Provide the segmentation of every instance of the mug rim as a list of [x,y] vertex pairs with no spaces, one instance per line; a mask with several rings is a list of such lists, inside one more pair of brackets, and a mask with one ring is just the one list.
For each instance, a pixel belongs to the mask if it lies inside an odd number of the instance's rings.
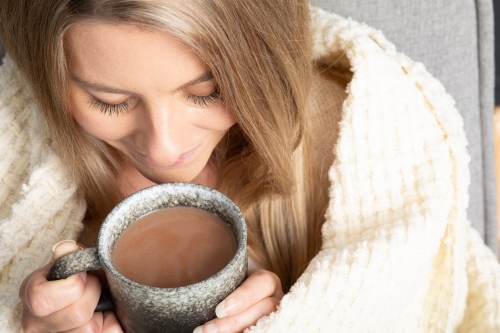
[[[213,281],[228,273],[229,268],[234,265],[242,259],[241,257],[247,255],[246,251],[247,243],[247,231],[246,222],[242,213],[238,206],[228,197],[219,191],[203,185],[185,182],[170,182],[151,186],[140,190],[128,196],[115,206],[105,218],[98,233],[97,248],[98,256],[102,266],[114,276],[126,283],[135,287],[146,288],[153,292],[160,292],[164,293],[169,291],[182,292],[187,292],[192,289],[203,287],[204,284],[209,284]],[[123,206],[131,202],[142,196],[144,192],[148,192],[153,189],[164,188],[185,188],[188,187],[194,188],[203,191],[212,193],[216,196],[220,196],[227,205],[233,209],[236,214],[235,221],[241,221],[242,241],[239,243],[235,253],[229,262],[220,270],[215,274],[204,280],[188,285],[176,287],[157,287],[141,284],[129,279],[116,270],[110,259],[106,253],[103,242],[104,236],[104,230],[113,220],[113,218]],[[190,207],[202,209],[198,207],[182,205],[177,205],[173,207]],[[238,242],[237,236],[234,237]]]

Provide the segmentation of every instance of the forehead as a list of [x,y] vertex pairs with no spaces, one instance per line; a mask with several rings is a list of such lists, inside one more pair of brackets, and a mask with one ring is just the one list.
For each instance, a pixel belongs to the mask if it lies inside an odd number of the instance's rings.
[[207,69],[201,60],[185,45],[165,32],[148,28],[142,28],[129,24],[116,24],[100,21],[89,21],[77,22],[69,28],[64,37],[65,52],[70,74],[80,76],[84,76],[88,79],[97,80],[101,82],[113,79],[111,83],[123,82],[130,83],[131,78],[136,78],[147,76],[149,81],[160,82],[166,78],[170,81],[183,80],[191,76],[196,76]]
[[189,52],[189,49],[179,41],[165,32],[153,28],[141,27],[133,24],[119,23],[114,23],[101,20],[84,20],[73,24],[69,27],[64,36],[65,48],[68,50],[82,43],[92,43],[92,45],[104,45],[110,48],[137,47],[148,45],[149,43],[154,42],[152,46],[156,45],[164,47],[168,45],[169,49],[176,49],[180,51]]

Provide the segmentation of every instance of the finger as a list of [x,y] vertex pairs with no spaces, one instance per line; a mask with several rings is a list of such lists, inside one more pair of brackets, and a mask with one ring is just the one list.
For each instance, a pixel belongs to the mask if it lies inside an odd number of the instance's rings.
[[41,272],[45,272],[44,274],[46,277],[52,265],[54,260],[59,258],[67,254],[75,251],[81,248],[75,241],[71,240],[65,240],[55,244],[52,248],[53,253],[53,257],[52,261],[41,268],[33,272],[25,278],[20,288],[19,295],[22,300],[25,291],[26,285],[33,275],[39,274]]
[[74,240],[64,240],[55,244],[52,248],[53,254],[53,258],[54,260],[58,259],[63,256],[76,251],[80,249],[82,249],[82,247],[77,244]]
[[193,333],[211,333],[215,332],[220,333],[229,333],[242,332],[247,328],[255,325],[258,320],[276,310],[276,308],[280,300],[273,297],[269,297],[264,299],[263,299],[253,305],[243,312],[223,318],[217,318],[203,325],[196,328]]
[[104,317],[103,332],[110,333],[123,333],[123,330],[114,312],[112,311],[105,311],[104,313]]
[[60,310],[79,300],[83,295],[86,289],[87,274],[83,273],[75,274],[65,279],[54,281],[47,281],[48,268],[43,268],[33,272],[20,289],[20,298],[28,307],[31,313],[37,316],[43,317]]
[[19,295],[20,299],[24,301],[25,295],[26,286],[30,281],[34,275],[41,274],[45,277],[47,275],[51,265],[51,263],[48,264],[39,269],[34,271],[27,276],[22,283],[20,288],[19,291]]
[[268,297],[273,297],[279,300],[283,297],[283,292],[281,287],[281,283],[277,275],[269,271],[263,270],[257,270],[250,272],[248,278],[234,291],[221,302],[216,308],[216,317],[223,318],[227,316],[236,314],[243,311],[259,301]]
[[85,333],[90,332],[94,333],[101,332],[105,332],[103,329],[103,313],[101,312],[94,312],[91,319],[88,322],[81,326],[76,328],[65,331],[63,332],[68,333]]
[[101,287],[99,280],[95,277],[89,274],[84,292],[80,299],[62,309],[44,317],[32,316],[26,319],[29,323],[26,325],[35,325],[42,328],[44,332],[48,331],[53,332],[59,332],[68,330],[83,326],[93,318],[94,311],[100,296]]

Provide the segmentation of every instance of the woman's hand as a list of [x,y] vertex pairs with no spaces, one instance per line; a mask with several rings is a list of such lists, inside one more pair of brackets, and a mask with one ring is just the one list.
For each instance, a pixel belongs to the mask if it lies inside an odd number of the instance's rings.
[[[120,325],[112,311],[102,312],[94,312],[101,290],[101,285],[98,279],[94,276],[85,272],[79,273],[62,280],[52,281],[47,281],[47,276],[52,263],[49,264],[33,272],[23,281],[19,293],[23,305],[22,324],[25,333],[46,332],[123,332]],[[73,241],[65,241],[55,245],[53,249],[55,259],[81,248]]]
[[262,317],[276,310],[276,308],[284,294],[282,290],[281,283],[276,274],[262,269],[258,269],[250,272],[246,280],[217,306],[216,311],[217,318],[195,329],[193,333],[230,333],[241,332],[253,325]]

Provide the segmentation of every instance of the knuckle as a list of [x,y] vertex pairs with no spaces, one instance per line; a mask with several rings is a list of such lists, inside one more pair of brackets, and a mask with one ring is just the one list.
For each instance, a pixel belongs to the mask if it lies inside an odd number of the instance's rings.
[[279,279],[277,275],[269,271],[262,270],[257,272],[256,273],[260,280],[261,285],[266,287],[266,289],[270,292],[274,292],[276,288],[280,287],[281,284]]
[[105,311],[103,314],[103,330],[104,330],[108,333],[123,333],[123,330],[115,315],[113,311]]
[[75,296],[75,297],[79,299],[84,294],[86,286],[82,279],[79,277],[75,277],[69,285],[67,285],[67,289],[64,293],[68,295],[71,294]]
[[36,329],[34,325],[33,326],[33,321],[26,318],[25,314],[23,312],[23,317],[21,322],[21,326],[24,333],[35,333],[36,331]]
[[219,330],[222,332],[236,332],[241,331],[241,321],[239,317],[240,316],[234,316],[230,317],[224,318],[224,324],[222,328],[224,330]]
[[78,327],[84,325],[90,321],[92,317],[93,313],[88,307],[80,305],[74,305],[71,310],[71,314],[69,318],[74,325]]
[[271,298],[267,298],[264,304],[263,311],[264,312],[263,315],[266,315],[276,310],[279,303],[279,300],[275,298],[269,297]]
[[95,320],[91,320],[86,326],[85,333],[99,333],[103,330],[101,330],[101,325]]
[[258,306],[254,307],[252,317],[253,315],[253,320],[251,324],[255,324],[259,319],[272,313],[276,311],[279,303],[278,299],[271,297],[269,297],[262,300],[258,303]]
[[279,279],[277,275],[274,273],[273,272],[261,269],[260,269],[255,272],[260,278],[266,279],[269,281],[276,283]]
[[43,287],[39,286],[34,286],[27,294],[26,301],[28,306],[33,314],[40,317],[44,317],[52,312],[50,300],[46,296]]

